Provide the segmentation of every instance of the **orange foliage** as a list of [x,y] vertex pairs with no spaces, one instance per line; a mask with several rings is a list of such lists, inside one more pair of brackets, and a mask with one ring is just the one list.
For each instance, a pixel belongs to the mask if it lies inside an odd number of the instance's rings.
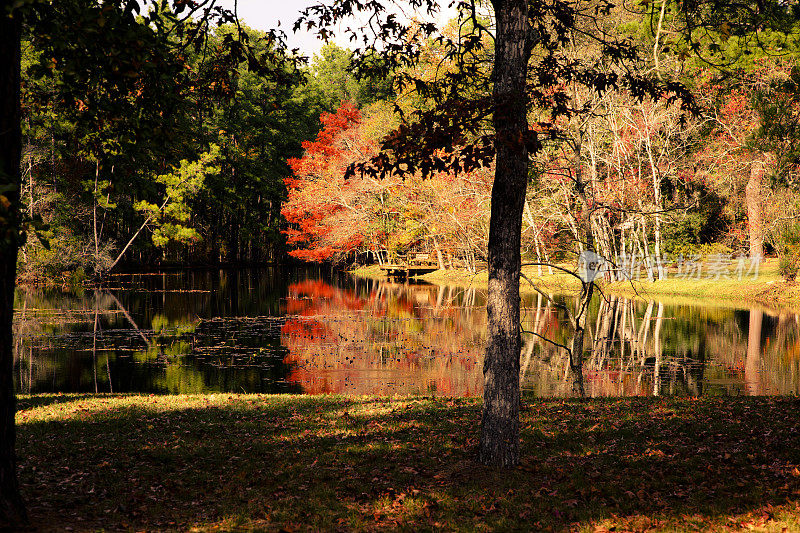
[[390,128],[390,112],[377,106],[364,116],[350,104],[344,104],[336,113],[322,115],[323,128],[316,140],[304,143],[305,154],[302,158],[289,160],[293,175],[285,180],[290,195],[281,212],[290,224],[285,232],[289,244],[295,248],[289,254],[300,259],[317,262],[339,260],[354,250],[405,252],[430,240],[442,250],[461,251],[468,250],[481,256],[485,249],[492,178],[489,168],[457,175],[440,174],[424,180],[417,176],[402,178],[394,175],[379,179],[363,176],[354,176],[345,180],[344,175],[349,164],[365,160],[378,152],[377,140]]
[[[294,316],[287,321],[281,332],[282,342],[289,350],[284,362],[292,368],[287,380],[301,385],[306,393],[337,393],[384,394],[426,392],[448,395],[467,396],[479,394],[481,387],[481,359],[483,338],[475,338],[475,329],[485,330],[485,315],[478,313],[465,314],[450,305],[437,306],[437,294],[430,290],[411,290],[401,285],[384,284],[366,294],[335,287],[318,280],[298,282],[290,286],[287,307]],[[432,337],[438,338],[436,346],[429,344]]]
[[335,114],[326,113],[321,116],[322,129],[315,140],[303,142],[304,157],[290,159],[288,163],[294,174],[284,180],[288,190],[288,198],[281,211],[290,226],[283,232],[287,235],[287,243],[295,248],[289,254],[305,261],[320,262],[329,260],[340,254],[354,250],[363,242],[363,235],[351,232],[338,232],[336,227],[329,222],[348,210],[348,199],[357,188],[354,180],[344,180],[345,171],[348,165],[362,154],[374,152],[375,144],[364,140],[357,132],[362,119],[360,111],[349,103],[343,103]]

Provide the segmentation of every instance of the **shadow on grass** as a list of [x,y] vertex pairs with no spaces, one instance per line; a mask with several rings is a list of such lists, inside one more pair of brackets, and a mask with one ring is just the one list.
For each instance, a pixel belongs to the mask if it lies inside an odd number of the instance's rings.
[[213,397],[126,397],[84,398],[51,406],[60,411],[56,421],[47,411],[24,413],[19,428],[20,477],[33,519],[45,530],[71,526],[74,530],[223,528],[344,530],[407,529],[569,530],[614,527],[631,530],[743,527],[751,523],[784,524],[791,530],[800,525],[797,501],[800,489],[800,424],[797,400],[776,398],[684,400],[633,399],[606,401],[531,401],[523,413],[523,463],[516,469],[496,473],[472,462],[479,426],[480,406],[477,400],[292,398],[221,395]]

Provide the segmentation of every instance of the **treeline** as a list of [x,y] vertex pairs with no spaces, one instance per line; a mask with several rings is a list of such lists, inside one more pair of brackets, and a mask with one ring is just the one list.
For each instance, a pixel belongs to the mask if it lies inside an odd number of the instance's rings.
[[[603,30],[650,52],[633,65],[638,76],[681,83],[695,95],[691,106],[682,106],[677,94],[666,94],[657,101],[629,89],[588,90],[575,72],[546,82],[569,95],[560,118],[533,111],[528,118],[534,129],[543,124],[541,149],[533,156],[523,220],[523,254],[530,261],[572,260],[587,247],[615,262],[640,262],[650,280],[663,277],[665,265],[694,258],[778,255],[785,277],[794,278],[800,256],[800,196],[797,177],[800,134],[800,84],[798,28],[792,26],[747,33],[725,23],[694,42],[679,29],[678,11],[671,2],[663,2],[660,11],[619,9],[605,17]],[[379,144],[401,121],[388,104],[356,110],[346,105],[324,119],[325,126],[315,142],[306,143],[304,157],[290,162],[294,173],[287,181],[289,196],[283,209],[293,256],[314,261],[390,260],[416,252],[428,252],[442,266],[474,267],[487,253],[492,167],[465,173],[441,172],[423,181],[416,173],[377,180],[365,174],[342,178],[349,165],[377,156]],[[610,64],[604,68],[602,46],[587,33],[576,31],[570,37],[574,63],[598,58],[600,72],[610,80],[629,74]],[[441,41],[431,41],[411,74],[397,79],[429,79],[449,73],[457,66],[442,59]],[[398,85],[394,103],[406,117],[437,104],[410,84]],[[471,73],[475,83],[463,83],[478,95],[488,84],[494,46],[487,39]],[[442,33],[453,40],[470,29],[469,24],[448,26]],[[533,100],[542,85],[532,79],[529,85]],[[482,23],[492,26],[490,12]],[[470,138],[457,140],[469,147]]]
[[[343,99],[365,105],[387,92],[388,82],[357,82],[349,68],[349,52],[330,45],[309,66],[277,45],[274,35],[231,23],[219,25],[181,23],[171,10],[148,14],[146,23],[127,24],[121,8],[74,1],[26,19],[22,59],[23,191],[30,235],[20,254],[19,276],[30,281],[76,281],[122,268],[144,268],[174,264],[192,265],[278,262],[286,256],[281,208],[286,196],[287,159],[302,155],[301,142],[317,135],[320,113],[335,110]],[[138,69],[129,68],[131,54]],[[106,25],[116,32],[101,31]]]
[[[349,51],[327,45],[308,67],[276,45],[275,36],[236,25],[180,24],[169,10],[147,16],[148,29],[123,24],[114,7],[72,2],[28,22],[23,49],[23,194],[31,231],[20,256],[20,276],[31,280],[100,275],[121,267],[276,262],[289,256],[308,261],[389,261],[421,251],[441,267],[477,268],[486,257],[493,168],[489,165],[467,172],[410,172],[403,176],[345,175],[351,165],[376,157],[399,126],[408,132],[416,116],[441,104],[435,93],[420,91],[418,83],[463,72],[469,56],[467,81],[461,81],[464,101],[479,99],[491,86],[493,43],[485,33],[482,45],[464,52],[458,65],[443,50],[442,40],[430,40],[419,52],[419,61],[392,76],[356,79]],[[614,261],[641,261],[652,280],[661,276],[660,266],[676,259],[720,254],[779,255],[785,276],[794,277],[800,254],[800,202],[797,177],[800,101],[796,27],[745,34],[724,23],[704,41],[689,42],[673,24],[674,5],[664,1],[658,19],[622,9],[604,18],[604,30],[653,52],[631,66],[642,76],[683,83],[695,94],[695,114],[681,108],[675,94],[656,101],[623,89],[590,90],[580,79],[555,72],[549,81],[529,80],[532,99],[542,87],[558,87],[570,96],[560,117],[532,110],[528,121],[541,132],[542,147],[533,157],[523,221],[523,254],[530,261],[570,260],[587,247]],[[610,80],[626,74],[611,62],[603,67],[604,52],[588,33],[574,32],[570,49],[575,63],[598,57],[599,71]],[[449,142],[452,152],[474,150],[478,136],[492,136],[489,118],[478,130]],[[476,21],[441,28],[446,40],[460,43]],[[139,69],[117,60],[123,47],[133,46]],[[407,169],[423,164],[409,156]],[[105,20],[118,31],[102,32]],[[75,33],[54,40],[59,30]],[[477,150],[463,158],[484,158]],[[490,12],[479,24],[492,25]]]

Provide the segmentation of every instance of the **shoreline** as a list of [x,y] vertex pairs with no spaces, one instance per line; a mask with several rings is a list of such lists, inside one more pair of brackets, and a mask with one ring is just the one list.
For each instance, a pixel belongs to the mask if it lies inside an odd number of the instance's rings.
[[[777,271],[777,259],[768,259],[763,262],[757,278],[746,276],[741,279],[731,278],[712,279],[705,277],[697,279],[678,279],[673,272],[665,279],[652,282],[641,280],[613,282],[601,282],[596,285],[605,294],[646,300],[655,299],[678,300],[688,304],[688,300],[713,302],[736,307],[748,307],[744,304],[758,304],[769,307],[800,309],[800,281],[789,282],[782,280]],[[473,274],[461,269],[440,270],[414,278],[434,285],[446,285],[487,289],[489,276],[486,271]],[[523,266],[522,273],[543,291],[558,294],[568,294],[577,291],[580,286],[576,277],[566,273],[547,274],[544,266],[543,275],[539,278],[537,266]],[[355,269],[349,272],[354,276],[372,279],[390,279],[375,265]],[[537,293],[523,278],[520,283],[520,292],[525,293]]]

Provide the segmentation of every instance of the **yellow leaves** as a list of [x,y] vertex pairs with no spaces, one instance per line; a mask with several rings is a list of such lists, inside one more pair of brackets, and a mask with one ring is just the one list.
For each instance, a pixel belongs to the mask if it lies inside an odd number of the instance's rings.
[[10,201],[6,196],[2,195],[0,195],[0,207],[2,207],[5,211],[9,210],[11,206],[11,202]]
[[730,38],[731,34],[731,26],[729,22],[725,22],[719,26],[718,30],[721,36],[726,40]]

